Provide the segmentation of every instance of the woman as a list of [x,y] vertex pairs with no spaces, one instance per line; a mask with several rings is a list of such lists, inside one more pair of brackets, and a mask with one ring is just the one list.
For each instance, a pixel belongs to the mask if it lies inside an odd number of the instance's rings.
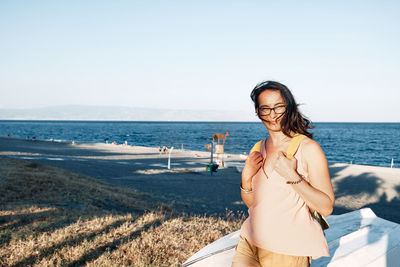
[[[241,233],[233,261],[232,266],[309,266],[312,258],[318,258],[324,256],[329,256],[328,246],[321,225],[310,215],[310,210],[316,211],[326,217],[332,213],[334,201],[334,195],[329,175],[327,161],[323,152],[318,143],[312,140],[312,134],[307,130],[311,128],[310,123],[299,111],[293,96],[287,87],[279,82],[267,81],[257,85],[250,94],[255,106],[256,113],[268,131],[269,137],[261,143],[261,152],[254,151],[250,153],[242,172],[241,195],[243,201],[249,209],[249,216],[241,227]],[[304,135],[293,158],[289,159],[285,156],[289,146],[294,137]]]

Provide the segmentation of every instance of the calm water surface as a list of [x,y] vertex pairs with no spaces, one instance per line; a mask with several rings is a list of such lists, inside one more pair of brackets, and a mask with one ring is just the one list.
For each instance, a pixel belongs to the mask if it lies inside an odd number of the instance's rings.
[[[247,153],[254,143],[268,136],[266,130],[262,123],[254,122],[122,122],[82,121],[0,121],[0,136],[6,136],[11,133],[13,137],[62,140],[81,142],[103,142],[108,137],[110,142],[115,141],[119,143],[127,142],[132,145],[149,146],[156,147],[165,145],[169,147],[181,148],[182,143],[185,149],[198,150],[205,150],[205,144],[210,143],[214,133],[229,133],[224,149],[228,153]],[[314,138],[321,146],[327,156],[328,162],[333,163],[337,162],[381,166],[389,167],[393,157],[395,163],[394,167],[400,167],[400,123],[314,123]]]

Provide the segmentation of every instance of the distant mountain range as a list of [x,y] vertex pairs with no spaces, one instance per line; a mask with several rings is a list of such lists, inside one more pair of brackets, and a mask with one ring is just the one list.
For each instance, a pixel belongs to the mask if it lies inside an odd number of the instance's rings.
[[256,121],[253,111],[244,111],[236,110],[232,111],[226,110],[186,110],[162,109],[126,107],[114,106],[94,106],[72,105],[66,106],[57,106],[40,108],[18,109],[8,109],[0,108],[0,120],[82,120],[127,121]]

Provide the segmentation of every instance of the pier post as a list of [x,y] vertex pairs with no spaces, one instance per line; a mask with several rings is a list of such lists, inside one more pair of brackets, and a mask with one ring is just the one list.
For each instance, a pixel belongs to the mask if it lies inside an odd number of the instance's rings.
[[170,169],[170,159],[172,151],[174,147],[171,147],[170,151],[169,149],[168,160],[168,169]]

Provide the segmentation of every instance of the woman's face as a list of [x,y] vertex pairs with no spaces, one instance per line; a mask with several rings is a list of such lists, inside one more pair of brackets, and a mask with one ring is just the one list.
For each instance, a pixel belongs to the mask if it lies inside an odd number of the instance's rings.
[[259,107],[257,111],[258,114],[268,131],[276,132],[281,131],[281,121],[283,117],[286,110],[286,104],[284,100],[281,95],[280,91],[276,90],[264,90],[258,97]]

